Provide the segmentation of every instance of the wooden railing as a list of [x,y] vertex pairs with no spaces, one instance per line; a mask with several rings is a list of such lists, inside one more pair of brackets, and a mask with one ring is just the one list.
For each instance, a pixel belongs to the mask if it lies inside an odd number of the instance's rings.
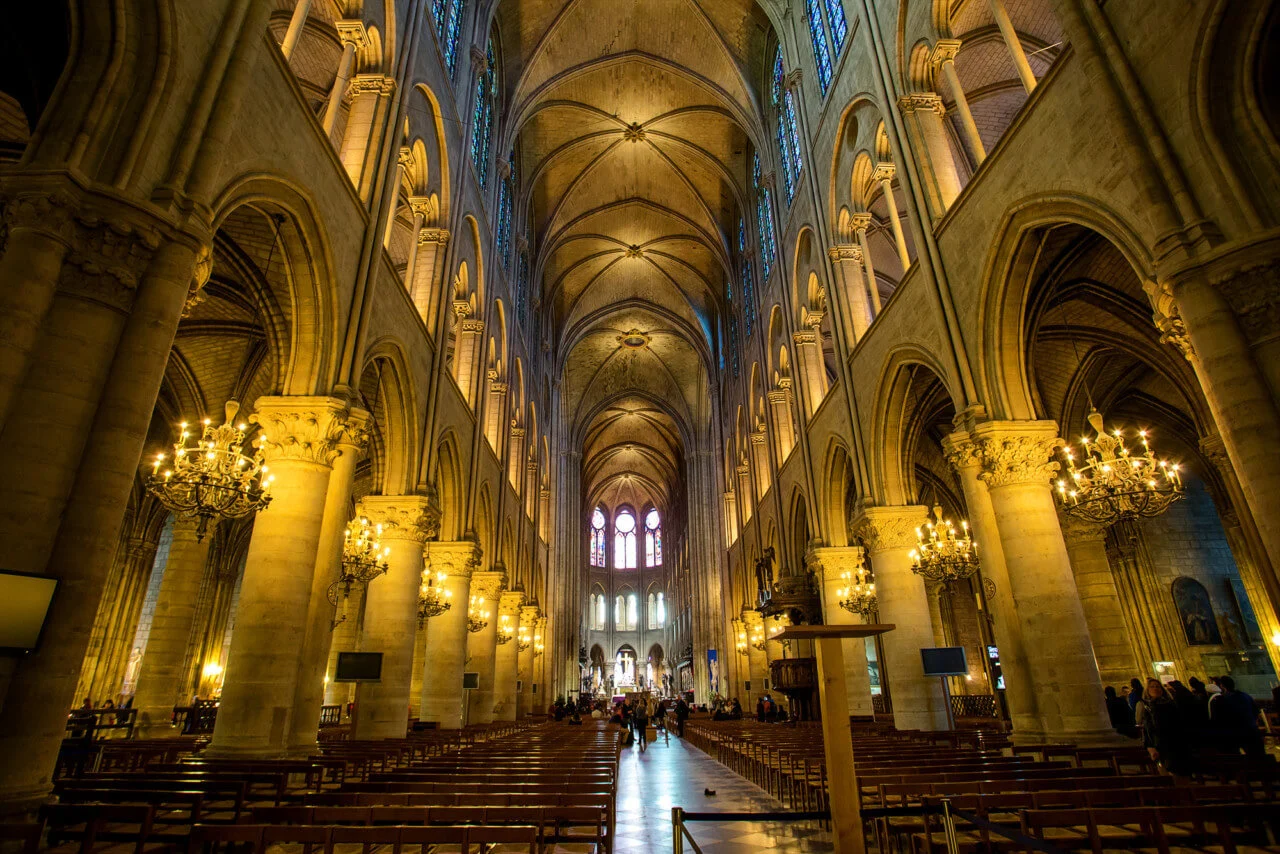
[[994,696],[987,694],[977,695],[954,695],[950,697],[952,714],[956,717],[978,717],[993,718],[997,716],[997,709]]

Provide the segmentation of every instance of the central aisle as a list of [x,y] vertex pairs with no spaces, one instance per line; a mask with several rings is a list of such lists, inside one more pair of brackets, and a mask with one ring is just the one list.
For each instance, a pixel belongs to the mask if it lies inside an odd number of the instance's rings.
[[[678,805],[689,811],[725,812],[785,810],[785,806],[771,797],[768,793],[720,765],[701,751],[683,742],[673,734],[668,745],[659,737],[643,755],[633,747],[624,749],[620,760],[617,805],[616,854],[665,854],[672,851],[671,808]],[[813,822],[740,822],[720,824],[698,822],[689,827],[705,854],[753,854],[757,852],[833,852],[830,834]],[[717,791],[716,796],[704,796],[706,787]]]

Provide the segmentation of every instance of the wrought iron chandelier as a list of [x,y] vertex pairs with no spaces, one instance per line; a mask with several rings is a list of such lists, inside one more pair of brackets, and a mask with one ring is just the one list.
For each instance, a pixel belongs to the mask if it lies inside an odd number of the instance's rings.
[[450,609],[452,605],[451,600],[452,592],[442,586],[447,577],[444,571],[431,572],[429,562],[424,572],[417,605],[417,611],[420,628],[430,618],[441,615]]
[[535,657],[541,656],[544,651],[544,646],[541,634],[540,632],[535,632],[533,639],[533,653]]
[[1105,431],[1103,416],[1094,408],[1087,420],[1097,435],[1092,439],[1082,435],[1078,451],[1069,444],[1061,449],[1063,477],[1056,482],[1058,502],[1065,513],[1085,521],[1106,525],[1122,520],[1158,516],[1185,494],[1178,465],[1158,458],[1152,453],[1145,429],[1137,431],[1142,448],[1130,447],[1125,443],[1123,430],[1115,429],[1109,434]]
[[497,644],[501,645],[505,645],[511,642],[515,638],[515,633],[511,623],[511,616],[503,614],[499,618],[499,623],[497,629]]
[[860,615],[869,622],[878,609],[878,601],[874,583],[870,570],[861,563],[855,573],[843,572],[840,576],[844,586],[836,590],[839,606],[848,612]]
[[936,505],[933,509],[934,520],[926,522],[925,527],[916,529],[917,547],[909,553],[913,563],[912,571],[929,581],[946,584],[975,575],[979,568],[977,546],[969,532],[967,522],[962,521],[959,533],[953,522],[943,517],[941,507]]
[[757,626],[752,629],[750,641],[750,645],[758,651],[764,651],[767,645],[767,641],[762,626]]
[[468,632],[475,633],[480,631],[487,627],[490,616],[490,612],[482,609],[486,600],[481,596],[471,596],[469,602],[467,626]]
[[328,587],[327,596],[329,603],[340,607],[330,627],[335,628],[347,619],[348,603],[352,589],[357,585],[367,585],[370,581],[389,571],[389,565],[384,561],[391,551],[389,547],[383,548],[380,542],[381,525],[372,525],[367,518],[361,517],[351,521],[345,529],[340,578]]
[[202,540],[212,520],[240,518],[265,508],[271,500],[269,489],[274,477],[263,462],[260,449],[245,455],[244,450],[246,424],[233,423],[240,406],[236,400],[229,400],[225,406],[226,421],[216,428],[208,418],[204,420],[201,436],[197,439],[185,421],[179,425],[180,437],[174,445],[173,459],[168,462],[165,453],[158,454],[146,487],[163,505],[181,518],[197,518],[196,540]]
[[527,626],[522,626],[518,629],[517,640],[517,652],[524,652],[532,646],[532,640]]

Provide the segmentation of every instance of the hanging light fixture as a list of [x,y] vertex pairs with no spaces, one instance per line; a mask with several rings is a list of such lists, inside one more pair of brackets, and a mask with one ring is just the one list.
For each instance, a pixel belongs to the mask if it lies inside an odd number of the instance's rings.
[[330,625],[333,629],[347,620],[350,593],[356,585],[365,585],[390,569],[385,560],[391,549],[380,546],[381,525],[372,525],[367,518],[361,517],[350,522],[345,530],[340,578],[331,584],[327,592],[328,601],[340,609]]
[[485,601],[484,597],[480,596],[471,596],[469,602],[467,628],[469,632],[475,633],[480,631],[487,627],[490,615],[489,611],[483,609]]
[[764,633],[763,626],[754,626],[751,632],[750,645],[758,651],[765,651],[767,644],[767,640]]
[[536,631],[533,638],[533,653],[535,657],[541,656],[544,651],[544,646],[541,633]]
[[1095,409],[1088,415],[1088,422],[1095,432],[1095,438],[1081,437],[1079,451],[1068,444],[1061,449],[1063,477],[1057,481],[1056,496],[1064,512],[1080,519],[1104,525],[1127,519],[1158,516],[1185,494],[1178,465],[1156,457],[1150,447],[1146,430],[1138,430],[1141,448],[1127,446],[1122,429],[1115,429],[1109,434],[1105,431],[1103,416]]
[[962,521],[960,531],[950,520],[943,517],[941,507],[936,505],[933,509],[933,520],[927,521],[925,527],[916,529],[917,547],[910,552],[914,572],[929,581],[946,584],[975,575],[979,568],[977,546],[969,532],[967,522]]
[[[1151,449],[1145,428],[1137,431],[1141,449],[1126,444],[1123,430],[1115,427],[1108,435],[1103,416],[1095,406],[1087,379],[1082,370],[1082,382],[1090,410],[1087,420],[1096,435],[1092,439],[1082,434],[1078,451],[1068,443],[1060,449],[1062,477],[1056,483],[1057,500],[1064,513],[1089,522],[1107,526],[1119,521],[1160,515],[1185,494],[1178,465],[1156,457]],[[1078,367],[1082,363],[1067,314],[1066,299],[1059,306]]]
[[741,620],[736,619],[732,621],[735,634],[735,642],[736,652],[741,655],[748,655],[748,638],[746,624]]
[[846,571],[840,575],[844,586],[836,590],[838,605],[848,612],[861,615],[866,621],[871,621],[878,608],[878,600],[870,570],[861,562],[854,573]]
[[499,623],[497,629],[497,644],[501,645],[505,645],[511,642],[515,636],[514,630],[511,624],[511,616],[503,614],[499,618]]
[[532,646],[532,640],[528,628],[522,625],[518,630],[517,637],[517,648],[518,652],[525,652]]
[[171,461],[162,453],[157,455],[147,485],[148,491],[180,518],[197,518],[196,540],[202,540],[212,520],[240,518],[264,509],[271,500],[269,489],[274,477],[263,462],[260,448],[249,454],[244,453],[246,425],[233,423],[240,406],[236,400],[229,400],[225,406],[225,422],[216,428],[210,419],[204,419],[201,437],[197,439],[186,421],[179,425],[180,434]]
[[417,605],[417,610],[419,626],[423,626],[428,619],[443,614],[451,608],[452,591],[445,589],[443,585],[448,576],[444,571],[431,572],[430,557],[428,553]]

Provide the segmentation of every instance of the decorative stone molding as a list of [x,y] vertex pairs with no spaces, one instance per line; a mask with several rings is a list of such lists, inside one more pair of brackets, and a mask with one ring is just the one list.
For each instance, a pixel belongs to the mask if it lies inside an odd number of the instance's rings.
[[931,55],[930,60],[931,65],[936,68],[947,62],[953,62],[957,55],[962,45],[961,40],[951,39],[939,39],[936,43]]
[[110,221],[94,217],[78,216],[74,224],[74,236],[60,274],[59,288],[62,292],[122,311],[128,311],[139,282],[161,241],[160,232],[149,228],[141,228],[125,221]]
[[203,289],[211,276],[212,268],[212,247],[208,245],[201,245],[198,250],[191,284],[180,316],[184,319],[190,316],[192,312],[204,299]]
[[642,142],[647,138],[644,130],[639,123],[631,123],[624,131],[624,140],[634,143]]
[[[433,228],[429,227],[420,229],[418,235],[418,244],[421,246],[433,244],[438,244],[442,249],[449,241],[450,237],[450,233],[447,229],[441,228]],[[469,313],[470,307],[468,303],[467,309]]]
[[520,609],[520,620],[522,624],[529,624],[538,620],[541,616],[541,612],[539,606],[535,604],[530,604],[526,603]]
[[512,170],[512,166],[511,162],[504,158],[498,158],[495,165],[497,174],[500,180],[505,180],[510,177]]
[[158,543],[139,537],[131,537],[127,539],[126,548],[126,556],[131,559],[140,561],[145,560],[153,560],[158,549]]
[[43,191],[23,192],[4,199],[4,226],[8,233],[20,230],[34,230],[61,242],[70,247],[75,239],[75,219],[78,206],[77,200],[67,193],[56,191]]
[[803,73],[802,68],[797,67],[786,74],[782,82],[785,89],[790,90],[796,90],[800,87],[803,77]]
[[764,190],[772,190],[776,184],[776,173],[772,171],[761,174],[758,186]]
[[933,92],[923,92],[921,93],[914,93],[901,97],[898,102],[899,109],[902,113],[907,114],[917,111],[928,112],[933,112],[940,116],[946,116],[946,108],[940,96]]
[[872,175],[872,180],[877,181],[892,181],[896,173],[896,168],[894,164],[890,162],[877,162]]
[[444,571],[451,577],[470,577],[475,567],[479,565],[482,559],[482,551],[476,542],[468,540],[461,541],[427,542],[424,556],[430,563],[432,570]]
[[1234,470],[1232,466],[1223,440],[1219,434],[1213,433],[1200,437],[1199,442],[1200,450],[1212,465],[1221,473],[1234,476]]
[[766,432],[761,431],[751,433],[749,437],[750,444],[755,445],[765,445],[767,438]]
[[486,51],[481,47],[477,45],[472,45],[470,49],[470,58],[473,71],[479,76],[485,74],[488,70],[488,60]]
[[856,212],[849,215],[849,223],[853,234],[865,233],[870,227],[873,219],[871,213],[867,212]]
[[359,50],[367,49],[370,45],[368,34],[363,21],[358,19],[344,19],[333,22],[341,41],[345,45],[350,45]]
[[942,443],[942,448],[945,458],[950,466],[958,473],[966,469],[981,466],[983,461],[981,450],[976,443],[972,441],[969,434],[963,431],[957,431],[943,438]]
[[834,264],[838,264],[846,262],[853,262],[860,265],[863,260],[863,256],[861,247],[855,244],[840,244],[830,248],[828,251],[829,258]]
[[370,437],[373,418],[368,411],[358,408],[351,408],[342,426],[341,433],[337,441],[340,449],[344,453],[362,454],[366,448]]
[[867,552],[871,554],[892,550],[908,551],[917,544],[916,529],[924,523],[929,510],[922,506],[898,506],[894,507],[863,507],[851,525],[852,532],[864,542]]
[[404,540],[423,544],[439,530],[440,513],[427,496],[407,495],[403,496],[367,496],[359,502],[356,509],[357,515],[368,518],[372,524],[382,526],[381,537],[386,540]]
[[794,332],[792,336],[795,346],[816,345],[817,341],[817,334],[811,330]]
[[506,584],[506,572],[489,569],[488,571],[473,572],[471,576],[471,595],[481,597],[488,602],[497,602]]
[[394,78],[385,75],[373,73],[363,73],[355,75],[350,79],[346,93],[347,97],[354,97],[361,94],[372,94],[382,96],[389,96],[394,93],[396,86]]
[[510,426],[510,438],[515,439],[523,439],[526,433],[526,429],[520,426],[513,420]]
[[466,318],[461,321],[460,328],[460,332],[478,335],[483,334],[485,327],[484,321],[476,319]]
[[852,572],[865,566],[865,549],[860,546],[850,546],[840,547],[825,546],[821,547],[811,547],[805,554],[805,564],[823,584],[838,582],[844,572]]
[[507,383],[490,378],[490,393],[494,395],[505,395],[508,393],[509,387]]
[[515,589],[505,591],[500,594],[498,612],[501,615],[506,615],[514,617],[519,615],[525,599],[525,592]]
[[1180,310],[1172,293],[1172,288],[1169,283],[1146,282],[1144,288],[1153,309],[1152,320],[1160,334],[1159,343],[1172,345],[1179,350],[1188,361],[1192,360],[1194,351],[1180,314]]
[[255,412],[249,416],[250,422],[260,425],[261,431],[255,442],[269,463],[284,460],[306,462],[329,466],[340,452],[338,444],[348,426],[346,404],[338,398],[293,396],[261,397],[255,403]]
[[644,249],[638,245],[629,245],[625,251],[624,257],[631,258],[642,259],[644,256]]
[[1057,434],[1057,425],[1051,421],[1028,421],[1024,422],[985,422],[977,425],[971,434],[983,457],[983,470],[979,477],[991,488],[1020,484],[1042,484],[1049,489],[1051,480],[1059,474],[1060,465],[1053,457],[1056,449],[1064,444]]

